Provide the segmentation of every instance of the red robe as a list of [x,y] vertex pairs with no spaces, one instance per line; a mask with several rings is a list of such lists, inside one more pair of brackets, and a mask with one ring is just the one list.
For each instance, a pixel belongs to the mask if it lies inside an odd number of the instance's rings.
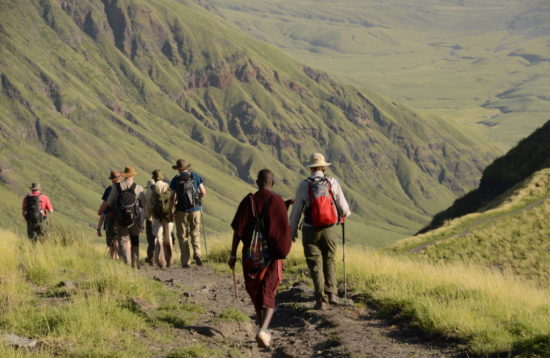
[[[272,258],[268,265],[260,272],[253,270],[243,260],[243,270],[246,288],[257,310],[263,307],[275,308],[275,298],[279,284],[282,279],[282,259],[289,253],[292,240],[290,228],[288,223],[287,210],[285,203],[281,197],[263,188],[254,194],[254,199],[257,212],[262,213],[266,204],[270,202],[264,217],[264,222]],[[243,242],[243,257],[251,242],[255,221],[253,216],[251,199],[247,195],[241,202],[231,225],[237,238]]]

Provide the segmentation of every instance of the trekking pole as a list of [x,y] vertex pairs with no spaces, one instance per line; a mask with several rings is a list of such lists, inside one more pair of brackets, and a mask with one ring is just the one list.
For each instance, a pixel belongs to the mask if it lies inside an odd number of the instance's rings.
[[207,243],[205,231],[204,224],[204,214],[201,205],[201,223],[203,235],[205,247],[205,256],[208,261],[208,254]]
[[348,298],[347,297],[347,279],[346,270],[345,251],[345,225],[343,221],[342,224],[342,231],[343,251],[343,261],[344,281],[344,299]]

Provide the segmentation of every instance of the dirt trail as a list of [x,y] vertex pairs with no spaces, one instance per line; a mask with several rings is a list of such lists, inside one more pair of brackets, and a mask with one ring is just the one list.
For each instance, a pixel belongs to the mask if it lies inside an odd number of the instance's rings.
[[[272,323],[272,348],[260,349],[254,339],[255,329],[253,308],[239,276],[239,299],[234,298],[231,275],[216,273],[209,267],[193,267],[186,269],[175,267],[161,270],[147,266],[141,270],[145,275],[160,281],[180,294],[180,303],[197,303],[206,309],[192,325],[176,328],[172,328],[181,339],[181,347],[195,343],[202,343],[214,348],[226,351],[228,355],[243,357],[438,357],[456,357],[460,355],[457,348],[425,342],[417,332],[406,332],[401,328],[377,317],[375,311],[367,308],[358,308],[352,305],[331,306],[327,311],[313,310],[313,293],[305,282],[295,281],[290,277],[285,277],[285,283],[278,296],[278,308]],[[252,318],[247,322],[220,320],[219,314],[228,309],[235,309]],[[170,351],[180,347],[160,346],[154,347],[158,352],[157,357],[165,357]]]

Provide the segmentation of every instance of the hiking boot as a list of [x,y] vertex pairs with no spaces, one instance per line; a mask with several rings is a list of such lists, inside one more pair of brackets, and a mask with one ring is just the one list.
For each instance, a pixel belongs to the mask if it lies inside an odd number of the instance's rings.
[[184,264],[183,263],[182,268],[190,268],[190,265],[188,264]]
[[321,302],[317,302],[314,307],[315,310],[319,310],[324,311],[327,309],[327,304],[323,301],[319,301]]
[[266,348],[270,346],[271,338],[271,334],[266,330],[262,329],[260,330],[259,330],[256,336],[256,340],[262,347],[266,347]]
[[339,304],[339,300],[337,295],[333,293],[329,293],[328,296],[328,298],[329,304],[333,305],[337,305]]
[[195,256],[194,259],[197,266],[202,266],[203,264],[203,262],[200,256]]

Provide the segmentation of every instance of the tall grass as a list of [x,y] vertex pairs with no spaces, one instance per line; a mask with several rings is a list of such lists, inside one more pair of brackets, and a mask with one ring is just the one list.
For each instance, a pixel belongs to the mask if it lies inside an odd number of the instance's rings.
[[[154,336],[154,332],[147,323],[146,318],[129,303],[132,298],[153,304],[168,294],[159,283],[144,278],[127,266],[108,260],[99,254],[100,249],[79,234],[68,232],[53,234],[44,242],[34,244],[11,233],[0,230],[0,311],[0,333],[12,333],[25,337],[36,338],[40,341],[39,349],[32,352],[33,356],[49,356],[50,352],[67,356],[144,356],[148,350],[146,344],[137,337],[145,335]],[[15,350],[0,343],[0,356],[25,356],[26,352]],[[74,281],[78,285],[76,290],[59,287],[60,281]]]
[[[537,287],[510,274],[503,274],[479,266],[456,263],[448,264],[434,264],[418,261],[413,258],[387,255],[373,250],[353,247],[346,252],[348,286],[378,308],[382,314],[402,319],[407,324],[418,329],[421,334],[448,338],[458,341],[468,353],[483,355],[502,353],[526,356],[550,357],[550,289]],[[219,261],[219,268],[227,270],[224,266],[231,240],[230,236],[210,237],[211,257]],[[293,247],[285,265],[291,271],[301,271],[305,264],[301,242],[297,241]],[[337,265],[339,277],[343,277],[342,266],[340,259]],[[341,250],[337,257],[342,257]]]
[[[85,240],[84,236],[69,232],[53,235],[44,243],[33,244],[11,233],[0,230],[0,333],[14,333],[24,337],[37,338],[40,342],[40,349],[32,351],[32,356],[51,356],[52,352],[65,356],[148,356],[147,342],[151,339],[159,339],[146,316],[128,300],[134,298],[153,304],[164,304],[157,314],[170,313],[172,308],[164,303],[173,301],[172,294],[163,289],[160,283],[144,278],[127,266],[101,258],[104,250]],[[506,275],[471,265],[457,264],[432,264],[416,261],[412,258],[391,256],[378,252],[354,247],[347,252],[347,270],[349,285],[367,301],[377,306],[381,313],[399,318],[423,334],[455,339],[462,344],[467,352],[482,355],[498,353],[537,357],[550,357],[550,288],[538,288],[511,275]],[[231,240],[229,235],[208,236],[210,265],[219,270],[228,270],[225,264]],[[299,272],[305,267],[301,244],[296,242],[286,262],[288,272]],[[30,352],[15,350],[0,343],[0,356],[15,357],[30,355]],[[78,282],[78,289],[74,291],[57,286],[61,280]],[[342,266],[339,261],[337,268],[342,278]]]

